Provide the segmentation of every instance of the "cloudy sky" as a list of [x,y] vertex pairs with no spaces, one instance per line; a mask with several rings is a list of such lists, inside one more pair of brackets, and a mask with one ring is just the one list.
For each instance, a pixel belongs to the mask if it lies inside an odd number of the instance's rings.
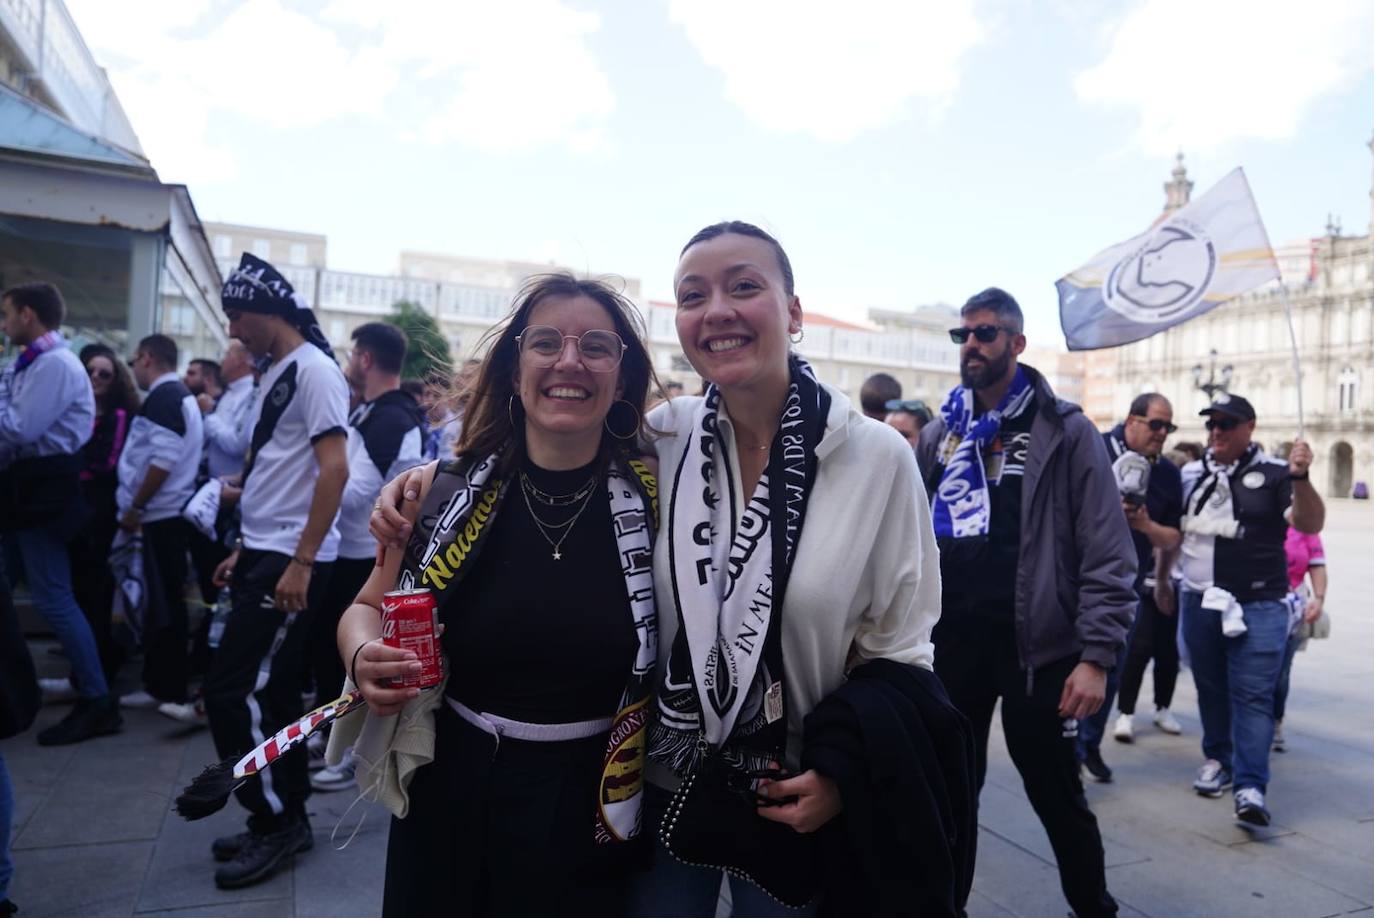
[[1369,222],[1374,94],[1374,3],[1361,0],[972,0],[286,0],[66,0],[78,26],[111,80],[162,179],[187,184],[203,218],[325,233],[331,268],[392,271],[401,248],[538,260],[640,277],[649,296],[668,300],[677,251],[697,228],[724,218],[744,218],[771,229],[790,251],[804,308],[861,320],[869,307],[906,308],[937,301],[957,303],[989,284],[1010,289],[1028,310],[1033,344],[1060,345],[1053,281],[1100,249],[1142,230],[1160,211],[1174,152],[1184,150],[1197,194],[1238,164],[1245,166],[1274,243],[1321,234],[1329,211],[1340,216],[1347,233],[1364,233]]

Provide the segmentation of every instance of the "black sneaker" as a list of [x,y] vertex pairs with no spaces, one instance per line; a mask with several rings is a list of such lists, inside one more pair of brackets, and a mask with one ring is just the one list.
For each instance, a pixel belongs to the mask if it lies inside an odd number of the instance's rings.
[[1083,767],[1100,783],[1110,783],[1113,779],[1113,773],[1109,766],[1104,762],[1098,749],[1092,748],[1086,750],[1082,763]]
[[110,695],[95,699],[79,699],[71,711],[58,723],[40,732],[37,736],[38,743],[44,747],[77,743],[93,737],[117,733],[121,730],[123,722],[117,699]]
[[[233,860],[247,845],[252,837],[252,832],[247,830],[236,834],[217,838],[213,841],[211,849],[212,855],[217,862],[227,862]],[[296,854],[313,849],[313,833],[307,833],[302,844],[297,849]]]
[[245,844],[215,874],[215,885],[222,889],[235,889],[249,886],[266,880],[280,868],[290,862],[294,854],[307,850],[313,846],[313,838],[308,821],[302,819],[272,834],[249,833]]

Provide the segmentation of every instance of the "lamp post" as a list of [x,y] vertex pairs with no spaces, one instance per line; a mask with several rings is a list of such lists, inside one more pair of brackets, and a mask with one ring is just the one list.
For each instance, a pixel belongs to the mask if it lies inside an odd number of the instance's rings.
[[1219,379],[1216,374],[1218,353],[1215,349],[1211,349],[1209,355],[1209,363],[1207,379],[1204,383],[1202,379],[1203,368],[1201,364],[1194,365],[1191,370],[1194,380],[1195,388],[1205,393],[1209,403],[1215,400],[1215,395],[1220,392],[1227,392],[1233,372],[1233,365],[1227,364],[1221,368]]

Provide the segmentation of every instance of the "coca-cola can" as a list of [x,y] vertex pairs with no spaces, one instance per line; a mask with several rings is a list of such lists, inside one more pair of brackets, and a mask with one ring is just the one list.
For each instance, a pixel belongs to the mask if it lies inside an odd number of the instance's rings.
[[408,687],[429,688],[437,686],[443,677],[438,640],[437,605],[429,589],[413,589],[388,592],[384,594],[382,605],[382,638],[385,645],[416,653],[422,668],[418,673],[400,678],[398,683]]

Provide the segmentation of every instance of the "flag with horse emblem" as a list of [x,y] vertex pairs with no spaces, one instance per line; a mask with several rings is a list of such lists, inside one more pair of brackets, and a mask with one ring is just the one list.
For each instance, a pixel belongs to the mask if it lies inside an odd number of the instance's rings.
[[1204,195],[1162,219],[1144,233],[1096,254],[1087,264],[1057,281],[1061,324],[1070,351],[1112,347],[1144,339],[1207,312],[1223,302],[1279,277],[1278,267],[1243,170],[1237,167]]

